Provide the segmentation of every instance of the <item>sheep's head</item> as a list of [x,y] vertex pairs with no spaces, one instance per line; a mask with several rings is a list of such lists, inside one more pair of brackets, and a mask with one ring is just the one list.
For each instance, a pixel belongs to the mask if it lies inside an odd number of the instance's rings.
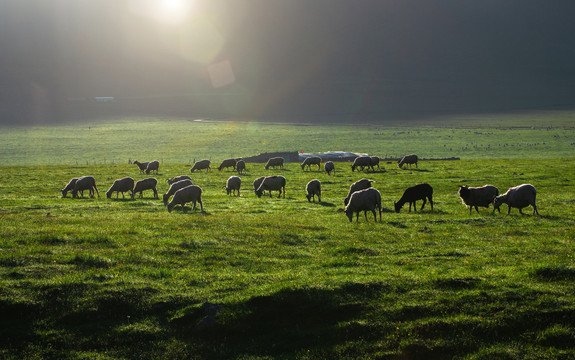
[[465,186],[460,186],[459,189],[458,193],[460,197],[464,197],[468,195],[469,193],[469,189],[467,185],[463,185]]
[[505,196],[504,195],[500,195],[500,196],[495,197],[493,202],[493,206],[494,206],[493,212],[498,209],[501,205],[502,204],[503,204],[505,200]]
[[308,202],[311,202],[311,196],[312,198],[311,194],[307,193],[309,194],[306,194],[306,199],[307,197]]
[[109,200],[110,199],[112,195],[112,191],[108,191],[107,193],[106,191],[106,196]]
[[62,198],[65,198],[67,196],[67,192],[69,192],[65,189],[61,189]]
[[394,206],[396,214],[397,213],[399,213],[402,207],[402,204],[400,203],[394,202]]
[[346,207],[344,211],[350,222],[354,221],[353,220],[353,211],[347,207]]

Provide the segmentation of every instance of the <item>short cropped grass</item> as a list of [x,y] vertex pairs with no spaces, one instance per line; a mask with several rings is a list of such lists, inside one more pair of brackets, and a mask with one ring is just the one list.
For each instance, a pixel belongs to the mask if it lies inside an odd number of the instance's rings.
[[[573,241],[575,237],[575,159],[557,158],[537,159],[484,159],[453,161],[422,161],[417,168],[398,169],[396,163],[383,163],[381,171],[352,173],[348,163],[337,163],[335,177],[320,171],[302,171],[298,164],[290,163],[282,170],[265,170],[263,164],[248,164],[240,197],[227,196],[223,186],[233,171],[191,173],[194,182],[203,188],[204,212],[177,207],[171,213],[147,191],[142,199],[107,199],[104,193],[115,179],[125,176],[144,178],[135,165],[123,164],[2,167],[0,198],[0,357],[7,359],[57,358],[62,359],[204,359],[292,359],[356,358],[369,359],[567,359],[575,357],[575,266]],[[531,183],[537,187],[540,217],[531,215],[531,210],[493,213],[491,208],[470,213],[457,196],[458,185],[481,186],[489,182],[503,191],[520,183]],[[371,216],[350,223],[340,209],[350,184],[363,177],[372,178],[383,199],[383,221],[375,224]],[[434,187],[434,208],[396,214],[392,207],[406,187],[426,181]],[[101,197],[81,199],[61,198],[59,191],[71,177],[90,174],[96,178]],[[258,176],[280,174],[287,178],[287,198],[255,197],[250,183]],[[158,189],[161,195],[168,189],[165,178],[189,173],[189,163],[161,164]],[[309,203],[305,197],[305,184],[315,177],[323,183],[322,202]]]

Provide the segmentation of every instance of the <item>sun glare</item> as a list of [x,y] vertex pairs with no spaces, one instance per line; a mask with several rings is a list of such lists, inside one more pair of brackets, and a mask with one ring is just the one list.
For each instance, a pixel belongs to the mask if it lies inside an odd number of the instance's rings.
[[160,22],[169,24],[178,25],[183,23],[190,15],[193,10],[195,0],[131,0],[131,6],[134,11],[138,13],[144,14]]

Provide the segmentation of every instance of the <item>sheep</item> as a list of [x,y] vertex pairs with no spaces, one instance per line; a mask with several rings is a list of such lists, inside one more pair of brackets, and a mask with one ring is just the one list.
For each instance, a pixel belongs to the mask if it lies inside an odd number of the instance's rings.
[[136,193],[139,193],[139,197],[142,198],[143,196],[143,191],[148,190],[153,190],[154,194],[154,198],[157,199],[159,198],[156,186],[157,186],[157,179],[153,178],[148,178],[136,182],[134,189],[132,193],[132,199],[134,199]]
[[381,223],[382,206],[381,203],[381,194],[376,188],[369,188],[357,191],[352,194],[344,211],[351,223],[355,212],[356,214],[356,221],[359,222],[359,212],[363,210],[366,221],[368,221],[367,215],[367,211],[371,211],[374,216],[374,221],[377,222],[376,208],[378,210]]
[[168,211],[171,212],[174,207],[179,204],[182,208],[182,210],[185,214],[185,204],[192,202],[193,206],[192,210],[196,210],[196,203],[199,203],[201,207],[201,211],[203,212],[203,204],[201,198],[202,190],[199,186],[195,185],[190,185],[176,191],[171,201],[167,206]]
[[509,188],[505,194],[497,196],[494,201],[494,208],[493,213],[497,209],[504,203],[508,205],[508,215],[512,207],[518,208],[520,213],[523,215],[522,208],[526,207],[530,205],[533,207],[533,214],[539,215],[536,204],[536,190],[534,186],[530,184],[523,184],[518,186]]
[[253,186],[254,192],[257,196],[257,189],[258,189],[265,178],[266,177],[258,177],[260,178],[256,178],[253,182]]
[[344,204],[346,207],[352,194],[357,191],[365,189],[370,188],[372,183],[375,181],[367,179],[363,179],[359,180],[352,184],[346,197],[344,200]]
[[[62,198],[64,198],[66,197],[68,192],[73,190],[75,184],[78,179],[79,178],[72,178],[69,182],[65,187],[66,188],[62,189],[61,188]],[[83,195],[83,192],[82,193]]]
[[469,207],[470,216],[474,206],[478,214],[479,213],[478,208],[479,206],[488,208],[490,204],[494,201],[495,197],[499,195],[499,191],[498,188],[492,185],[485,185],[481,187],[476,187],[460,186],[458,193],[459,197],[463,200],[461,202]]
[[433,189],[428,183],[423,183],[407,188],[404,192],[401,198],[398,202],[394,203],[396,213],[399,213],[403,205],[407,202],[409,202],[409,212],[411,212],[412,204],[416,212],[416,200],[423,200],[423,203],[421,207],[420,211],[423,210],[427,200],[429,200],[431,207],[432,212],[433,210],[433,202],[432,197],[433,193]]
[[245,172],[246,170],[246,165],[244,160],[238,160],[236,163],[236,169],[239,175]]
[[283,191],[283,196],[285,199],[285,189],[286,181],[285,177],[278,175],[274,176],[269,176],[265,177],[256,191],[256,195],[260,198],[264,191],[268,190],[271,198],[271,191],[279,191],[278,198],[282,196],[282,189]]
[[332,170],[333,171],[335,176],[335,167],[333,162],[332,161],[328,161],[324,164],[324,168],[328,175],[331,175]]
[[133,164],[135,164],[139,167],[140,173],[142,173],[143,174],[147,168],[149,162],[145,162],[141,163],[138,161],[134,161]]
[[196,170],[200,171],[205,169],[207,172],[211,170],[210,164],[211,164],[210,160],[205,159],[194,163],[193,167],[189,171],[193,173]]
[[368,156],[361,156],[355,158],[353,163],[351,166],[352,172],[355,171],[356,168],[360,167],[362,171],[363,171],[365,167],[369,167],[371,163],[371,158]]
[[116,192],[117,197],[115,198],[118,198],[120,192],[122,193],[123,197],[124,198],[125,198],[124,193],[128,191],[132,192],[133,195],[133,191],[135,180],[131,177],[125,177],[120,179],[115,180],[111,186],[106,193],[107,198],[111,198],[113,192]]
[[370,169],[371,167],[372,171],[375,171],[374,167],[377,166],[379,170],[380,169],[381,169],[379,164],[380,162],[380,158],[376,156],[371,156],[370,159]]
[[173,195],[174,195],[176,191],[188,186],[193,185],[191,179],[184,179],[182,180],[181,180],[171,184],[170,188],[168,190],[164,195],[163,193],[163,200],[164,206],[167,206],[169,198]]
[[150,162],[149,162],[146,168],[145,172],[148,176],[151,172],[155,171],[156,174],[158,174],[159,166],[159,161],[155,160]]
[[74,198],[78,198],[77,194],[79,190],[83,198],[83,190],[89,190],[89,194],[92,199],[94,196],[94,189],[100,198],[99,193],[96,185],[94,177],[90,176],[85,176],[78,178],[74,184],[74,187],[71,192]]
[[411,166],[411,164],[415,164],[416,168],[417,167],[418,157],[416,154],[409,154],[411,155],[406,155],[401,158],[398,162],[398,167],[401,169],[404,164],[409,164],[410,168]]
[[315,157],[309,157],[305,158],[301,165],[302,170],[304,170],[305,166],[307,166],[309,171],[312,164],[313,165],[317,165],[319,171],[321,168],[321,158],[319,157],[313,156]]
[[267,162],[265,166],[265,169],[268,170],[270,166],[271,167],[275,168],[277,165],[279,168],[283,168],[284,160],[284,158],[280,157],[273,157],[275,158],[270,158]]
[[221,164],[218,168],[219,172],[220,171],[225,168],[232,167],[233,167],[234,171],[236,168],[236,164],[238,160],[238,159],[233,158],[231,159],[227,159],[223,160]]
[[315,197],[317,194],[318,200],[321,204],[321,184],[319,180],[318,179],[314,179],[314,180],[309,181],[306,186],[306,197],[308,201],[310,203],[312,198],[315,203]]
[[230,176],[227,181],[226,183],[226,187],[227,195],[234,194],[236,190],[238,198],[240,196],[241,178],[238,176]]
[[182,175],[174,177],[171,179],[167,179],[167,183],[170,185],[171,185],[182,180],[188,180],[192,181],[191,177],[187,175]]

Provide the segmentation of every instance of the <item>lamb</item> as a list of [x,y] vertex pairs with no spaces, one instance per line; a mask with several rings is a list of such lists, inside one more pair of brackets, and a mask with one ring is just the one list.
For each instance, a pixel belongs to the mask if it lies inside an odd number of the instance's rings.
[[171,184],[170,188],[168,190],[164,195],[163,193],[163,202],[166,207],[169,199],[173,194],[174,196],[175,192],[183,188],[188,186],[193,185],[191,179],[185,179],[181,180]]
[[260,178],[256,178],[253,182],[253,186],[254,192],[257,196],[257,189],[258,189],[265,178],[266,177],[258,177]]
[[182,180],[188,180],[192,181],[191,177],[187,175],[182,175],[174,177],[171,179],[167,179],[167,183],[170,185],[171,185]]
[[376,156],[371,156],[370,159],[370,169],[371,167],[372,171],[375,171],[374,167],[377,166],[379,170],[380,169],[381,169],[379,164],[380,162],[380,158]]
[[335,167],[333,162],[332,161],[328,161],[324,164],[324,168],[328,175],[331,175],[332,170],[333,171],[335,176]]
[[219,172],[220,171],[225,168],[232,167],[233,167],[234,171],[236,168],[236,164],[238,160],[238,159],[233,158],[231,159],[227,159],[223,160],[221,164],[218,168]]
[[380,221],[381,222],[382,209],[380,192],[377,189],[370,188],[357,191],[352,194],[344,211],[351,223],[355,212],[356,216],[356,221],[359,222],[359,212],[363,210],[366,221],[368,221],[367,215],[367,211],[371,211],[374,216],[374,221],[377,222],[376,208],[378,210]]
[[357,191],[365,189],[370,188],[372,183],[375,181],[367,179],[363,179],[359,180],[352,184],[346,197],[344,200],[344,204],[346,207],[352,194]]
[[137,165],[139,167],[140,173],[142,173],[143,174],[147,168],[149,162],[145,162],[141,163],[138,161],[134,161],[133,163]]
[[171,201],[167,206],[168,211],[171,212],[174,207],[179,204],[182,208],[182,210],[185,214],[185,204],[192,202],[193,206],[192,210],[196,210],[196,203],[199,203],[201,207],[201,211],[203,211],[203,204],[201,198],[202,190],[199,186],[195,185],[190,185],[176,191]]
[[371,158],[368,156],[361,156],[355,158],[353,163],[351,167],[353,173],[353,170],[354,172],[356,168],[360,167],[362,171],[363,171],[365,167],[370,167],[371,162]]
[[256,195],[260,198],[264,191],[268,190],[271,198],[271,191],[279,191],[278,198],[282,196],[282,189],[283,191],[283,196],[285,199],[285,189],[286,181],[285,177],[280,175],[272,176],[265,177],[256,191]]
[[150,162],[149,162],[146,168],[145,172],[148,176],[151,172],[155,171],[156,174],[158,174],[159,166],[159,161],[155,160]]
[[304,170],[305,166],[307,166],[309,171],[312,164],[313,165],[317,165],[319,171],[321,168],[321,158],[319,157],[313,156],[315,157],[309,157],[305,158],[301,165],[302,170]]
[[62,189],[61,188],[62,198],[64,198],[66,197],[68,192],[73,190],[75,184],[78,179],[79,178],[72,178],[69,182],[65,187],[66,188]]
[[201,171],[199,170],[203,170],[210,171],[211,169],[210,164],[211,164],[210,160],[205,159],[194,163],[193,167],[189,171],[193,173],[196,170]]
[[471,216],[473,206],[475,209],[479,214],[478,208],[479,206],[488,208],[490,204],[494,201],[495,197],[499,195],[499,191],[498,188],[492,185],[485,185],[481,187],[476,187],[460,186],[458,193],[459,197],[462,199],[462,203],[469,206],[469,211]]
[[266,171],[267,170],[271,167],[272,167],[275,169],[276,166],[280,168],[283,168],[284,160],[284,158],[280,157],[273,157],[275,158],[270,158],[267,162],[265,166]]
[[429,200],[431,207],[432,212],[433,210],[433,202],[432,197],[433,193],[433,189],[428,183],[423,183],[407,188],[404,192],[400,200],[396,203],[394,203],[396,213],[399,213],[403,205],[407,202],[409,202],[409,212],[411,212],[412,204],[416,212],[416,200],[423,200],[423,203],[421,207],[420,211],[423,210],[427,200]]
[[411,168],[411,164],[415,164],[416,168],[417,167],[418,157],[416,154],[409,154],[411,155],[406,155],[402,157],[403,158],[398,161],[398,167],[401,169],[404,164],[408,164]]
[[90,176],[84,176],[77,179],[74,185],[74,187],[71,191],[73,198],[77,198],[78,191],[80,191],[83,198],[83,190],[89,190],[89,194],[92,199],[94,196],[94,189],[100,198],[99,193],[97,189],[94,177]]
[[107,198],[111,198],[113,192],[116,192],[116,198],[118,198],[120,192],[122,193],[123,197],[124,198],[125,198],[124,193],[128,191],[130,191],[133,195],[133,191],[135,180],[131,177],[126,177],[119,179],[115,180],[111,186],[106,193]]
[[314,180],[309,181],[306,186],[306,197],[308,201],[310,203],[312,198],[315,203],[315,197],[317,194],[318,200],[321,204],[321,184],[319,180],[318,179],[314,179]]
[[536,204],[536,190],[534,186],[530,184],[523,184],[515,187],[511,187],[505,194],[496,197],[494,201],[494,208],[493,213],[497,209],[504,203],[508,205],[508,215],[512,207],[518,208],[520,213],[523,215],[522,208],[526,207],[530,205],[533,207],[533,214],[539,215]]
[[139,193],[139,197],[142,198],[143,196],[143,191],[148,190],[153,190],[154,194],[154,198],[157,199],[159,198],[156,186],[157,186],[157,179],[153,178],[148,178],[136,182],[134,189],[132,193],[132,199],[134,199],[136,193]]
[[246,170],[246,165],[244,160],[238,160],[236,163],[236,169],[239,175],[245,172]]
[[237,196],[239,197],[240,196],[241,178],[238,176],[230,176],[227,181],[226,183],[226,187],[227,195],[234,194],[237,190]]

